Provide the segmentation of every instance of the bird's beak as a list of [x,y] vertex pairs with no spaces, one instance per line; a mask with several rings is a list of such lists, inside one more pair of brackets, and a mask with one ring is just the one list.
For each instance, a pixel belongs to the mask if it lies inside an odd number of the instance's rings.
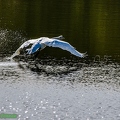
[[52,39],[57,39],[61,40],[66,39],[62,36],[64,35],[61,35],[57,37],[53,37]]

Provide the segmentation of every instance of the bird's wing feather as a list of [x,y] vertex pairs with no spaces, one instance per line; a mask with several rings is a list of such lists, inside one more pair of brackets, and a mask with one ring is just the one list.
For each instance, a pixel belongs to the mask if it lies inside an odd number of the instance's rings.
[[34,40],[29,40],[23,43],[15,52],[11,57],[11,59],[20,54],[20,50],[24,48],[30,46],[28,45],[33,44],[37,41],[33,39]]
[[30,49],[27,49],[28,53],[27,51],[27,54],[32,54],[36,52],[40,47],[41,49],[41,44],[39,42],[35,42],[37,43],[34,43]]
[[50,38],[44,37],[42,37],[36,41],[29,50],[28,48],[27,51],[28,51],[27,54],[32,54],[36,52],[40,49],[41,50],[45,48],[46,46],[44,43],[50,40],[48,39]]
[[53,39],[53,41],[51,42],[46,42],[45,44],[50,47],[57,47],[62,49],[65,50],[69,51],[70,53],[76,56],[80,57],[84,57],[86,55],[83,53],[78,52],[73,46],[71,46],[68,42],[60,41],[62,40]]
[[29,40],[23,43],[19,48],[23,48],[27,47],[31,44],[33,44],[37,42],[37,40],[31,39],[33,40]]

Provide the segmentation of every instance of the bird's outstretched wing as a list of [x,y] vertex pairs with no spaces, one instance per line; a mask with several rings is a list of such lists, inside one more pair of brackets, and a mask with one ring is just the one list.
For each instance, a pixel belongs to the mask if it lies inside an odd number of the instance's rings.
[[88,55],[85,53],[81,53],[77,51],[74,47],[67,42],[61,40],[59,39],[63,39],[63,38],[62,34],[61,36],[55,37],[54,38],[42,37],[37,39],[29,40],[23,43],[16,51],[11,57],[11,59],[20,54],[20,50],[27,47],[31,44],[32,44],[31,48],[26,50],[28,51],[27,54],[32,54],[36,52],[36,50],[37,52],[39,48],[41,50],[43,49],[47,46],[52,47],[57,47],[62,49],[65,50],[69,51],[70,53],[74,55],[82,58]]
[[11,57],[11,59],[20,54],[20,50],[29,46],[30,44],[34,44],[37,40],[32,39],[34,40],[29,40],[23,43],[15,52]]
[[62,49],[65,50],[69,51],[70,53],[74,55],[82,58],[86,56],[86,53],[81,53],[79,52],[72,46],[67,42],[62,41],[60,40],[54,39],[50,42],[46,42],[46,44],[45,42],[46,46],[53,47],[57,47]]

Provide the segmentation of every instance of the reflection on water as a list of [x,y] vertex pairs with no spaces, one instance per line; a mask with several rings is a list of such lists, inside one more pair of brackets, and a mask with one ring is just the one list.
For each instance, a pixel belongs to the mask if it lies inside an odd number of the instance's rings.
[[80,119],[84,120],[97,119],[95,120],[104,119],[102,120],[110,119],[114,119],[119,120],[120,118],[119,107],[120,109],[120,95],[119,91],[120,81],[120,65],[116,63],[112,64],[110,63],[106,64],[102,61],[95,61],[88,64],[77,61],[68,60],[64,60],[46,59],[50,62],[48,62],[41,60],[35,66],[35,62],[31,61],[27,62],[18,61],[20,62],[9,61],[4,59],[4,60],[0,62],[0,89],[1,87],[0,96],[0,113],[13,113],[18,115],[17,119],[20,120],[24,119],[37,120],[41,119],[44,120],[48,119],[49,120],[63,120],[61,119],[70,120],[80,120]]

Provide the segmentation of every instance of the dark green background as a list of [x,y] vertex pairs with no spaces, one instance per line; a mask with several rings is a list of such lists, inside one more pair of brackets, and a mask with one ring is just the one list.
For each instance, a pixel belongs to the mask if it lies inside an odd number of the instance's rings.
[[[102,56],[107,55],[119,60],[120,50],[120,0],[49,0],[51,1],[45,0],[0,0],[0,27],[2,30],[1,35],[5,29],[13,31],[13,37],[10,37],[12,42],[12,40],[14,41],[14,37],[17,39],[18,34],[14,34],[16,33],[16,31],[21,34],[22,34],[22,39],[23,39],[25,36],[26,40],[30,38],[36,38],[44,36],[50,37],[57,36],[62,34],[66,39],[65,40],[71,43],[77,50],[81,52],[85,52],[87,51],[89,56],[94,56],[98,55]],[[66,52],[57,49],[53,50],[47,49],[44,52],[49,55],[58,56],[69,56],[70,54]],[[15,51],[17,47],[21,44],[22,40],[20,38],[15,44],[15,46],[12,46],[14,42],[8,44],[8,48],[13,48],[8,51]],[[1,37],[1,49],[4,45]],[[6,38],[9,39],[9,37]],[[5,40],[8,41],[10,40]]]

